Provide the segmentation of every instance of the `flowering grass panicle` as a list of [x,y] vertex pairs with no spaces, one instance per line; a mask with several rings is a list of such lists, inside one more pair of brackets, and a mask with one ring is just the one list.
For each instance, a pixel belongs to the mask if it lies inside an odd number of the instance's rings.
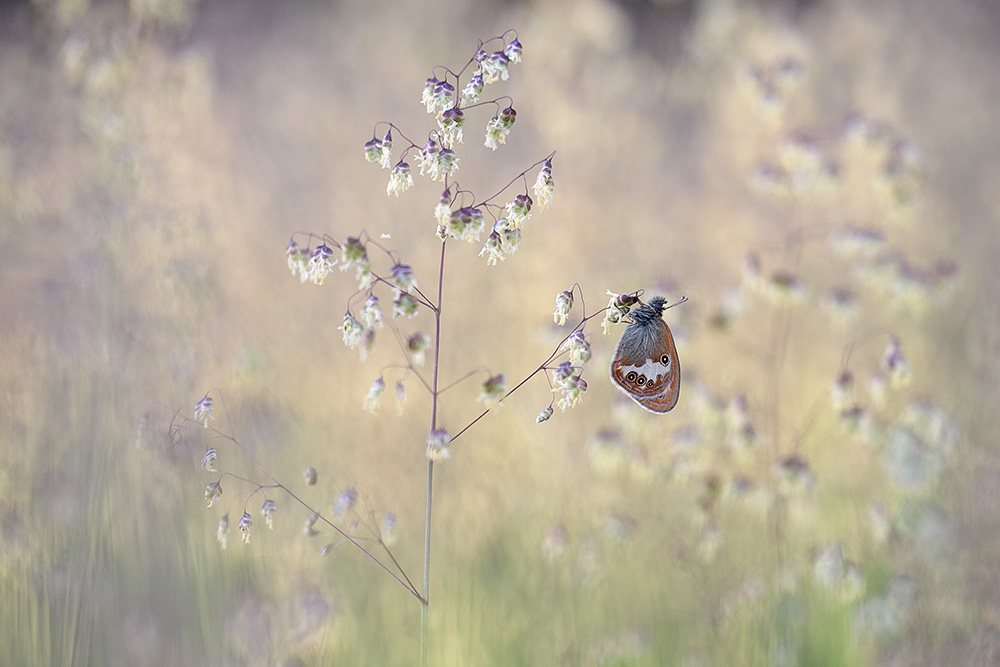
[[[442,327],[446,288],[451,282],[445,271],[447,253],[461,251],[465,243],[481,245],[478,253],[488,268],[510,259],[528,239],[529,221],[552,204],[555,187],[553,153],[537,157],[529,166],[482,196],[458,183],[459,166],[468,129],[481,121],[485,129],[485,146],[494,151],[505,145],[517,118],[513,99],[501,93],[491,96],[495,86],[508,79],[523,60],[524,48],[512,31],[480,44],[461,69],[438,67],[424,83],[420,101],[431,118],[427,129],[412,133],[390,122],[378,122],[363,149],[364,160],[390,172],[385,192],[398,198],[420,198],[424,179],[433,184],[430,202],[405,205],[418,227],[426,219],[426,242],[440,248],[437,266],[423,267],[411,262],[392,244],[390,233],[375,238],[365,230],[350,230],[350,236],[296,232],[285,248],[288,269],[299,281],[327,287],[338,266],[341,272],[355,271],[338,329],[345,347],[359,350],[360,361],[396,356],[378,369],[359,406],[381,420],[380,408],[387,384],[393,382],[396,412],[402,413],[411,391],[426,392],[430,401],[430,427],[421,442],[427,462],[427,497],[423,588],[415,585],[390,547],[397,541],[399,518],[390,510],[380,518],[354,487],[338,492],[333,500],[323,499],[325,474],[307,466],[302,478],[310,496],[287,487],[269,472],[263,462],[229,432],[212,427],[212,398],[207,395],[197,404],[194,418],[219,439],[251,458],[265,478],[258,483],[244,476],[232,476],[232,483],[248,487],[229,501],[244,504],[238,525],[243,543],[249,544],[253,521],[248,509],[252,498],[261,503],[259,511],[270,530],[279,522],[274,492],[282,491],[300,506],[305,516],[302,532],[308,538],[326,534],[334,538],[318,550],[324,556],[343,544],[358,549],[419,601],[424,615],[428,605],[433,469],[461,452],[475,455],[475,448],[456,449],[457,441],[466,442],[470,429],[535,376],[543,376],[551,389],[551,402],[537,414],[536,423],[548,421],[557,409],[564,411],[580,404],[589,388],[584,376],[592,354],[585,328],[595,317],[616,324],[638,300],[638,292],[613,296],[608,307],[588,314],[579,285],[558,294],[553,320],[565,326],[576,301],[584,309],[578,323],[534,370],[511,387],[504,372],[473,371],[455,379],[442,378]],[[609,533],[622,542],[630,541],[634,529],[631,519],[609,518]],[[223,502],[222,482],[225,472],[204,490],[209,508]],[[442,407],[447,398],[449,420],[459,419],[465,409],[472,415],[462,428],[444,428]],[[478,395],[454,390],[476,377],[480,383]],[[218,458],[213,450],[203,460],[203,468],[214,472]],[[228,512],[217,530],[223,547],[228,529]]]
[[[935,566],[934,555],[955,536],[955,522],[941,507],[938,493],[954,460],[955,420],[922,392],[935,392],[939,380],[933,361],[921,356],[918,343],[929,309],[947,299],[958,278],[958,267],[946,258],[924,257],[905,231],[919,211],[928,160],[914,143],[888,124],[857,113],[841,131],[823,134],[796,122],[809,70],[799,58],[786,58],[747,67],[738,83],[746,105],[744,123],[758,123],[762,155],[746,174],[747,194],[767,210],[767,236],[747,249],[743,265],[731,267],[735,282],[716,289],[720,303],[691,324],[704,357],[690,357],[680,419],[666,425],[625,403],[587,443],[588,462],[618,489],[623,476],[646,493],[669,499],[670,516],[679,519],[678,552],[666,556],[673,568],[704,578],[707,596],[719,601],[704,612],[706,627],[718,622],[740,634],[790,604],[815,609],[818,604],[853,623],[846,642],[875,638],[892,647],[898,632],[916,617],[912,595],[901,594],[896,608],[891,583],[915,567],[932,579],[951,567],[946,560]],[[627,318],[634,295],[610,292],[602,323],[606,333]],[[662,507],[635,514],[635,541],[663,519]],[[553,372],[553,391],[562,393],[574,377],[572,356]],[[807,655],[810,629],[788,633],[789,656]],[[559,295],[553,318],[564,324],[572,304],[572,292]],[[718,598],[716,583],[737,573],[745,583]],[[567,543],[583,554],[582,538],[568,534]],[[609,501],[596,509],[611,514],[618,509]],[[781,635],[788,630],[780,623],[765,631]],[[563,344],[568,355],[578,333]],[[545,202],[535,191],[538,210]]]

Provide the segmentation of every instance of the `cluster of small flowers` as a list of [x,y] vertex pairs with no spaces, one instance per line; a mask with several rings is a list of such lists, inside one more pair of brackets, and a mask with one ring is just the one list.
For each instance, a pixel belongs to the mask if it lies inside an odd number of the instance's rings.
[[[333,505],[332,512],[334,518],[340,520],[353,510],[359,498],[357,491],[352,488],[340,493]],[[395,541],[397,520],[396,515],[389,511],[381,522],[379,533],[384,544],[389,545]],[[221,499],[223,492],[220,481],[216,481],[208,484],[204,493],[207,508],[211,508]],[[274,500],[266,498],[261,506],[260,511],[268,528],[274,530],[274,517],[278,507]],[[238,523],[242,542],[249,545],[254,518],[245,510]],[[227,548],[230,523],[228,512],[220,518],[216,533],[216,537],[222,548]],[[304,532],[308,537],[321,534],[315,527],[321,517],[318,512],[311,512],[305,521]],[[216,453],[214,448],[210,448],[202,458],[202,467],[206,470],[215,472]],[[315,468],[307,467],[303,473],[304,482],[309,486],[314,486],[319,478]]]
[[[485,85],[509,78],[509,64],[521,62],[522,46],[516,37],[508,42],[504,36],[501,50],[490,53],[480,48],[469,64],[474,65],[467,83],[459,96],[455,91],[461,74],[446,76],[444,81],[434,76],[426,79],[420,100],[428,112],[435,115],[438,125],[421,148],[411,143],[404,153],[416,149],[420,174],[446,184],[458,169],[459,160],[453,148],[463,141],[466,118],[463,109],[479,104]],[[485,257],[488,265],[496,265],[517,251],[520,243],[522,226],[529,216],[533,200],[524,192],[505,206],[506,214],[495,221],[479,254]],[[449,185],[443,192],[434,210],[438,236],[442,241],[450,238],[480,243],[481,235],[487,230],[483,207],[473,205],[451,210],[455,198]],[[485,145],[494,150],[506,141],[516,119],[516,111],[509,104],[493,116],[487,124]],[[545,210],[552,201],[554,190],[551,157],[544,161],[536,179],[533,190],[541,210]],[[366,160],[388,168],[391,161],[392,125],[381,140],[375,136],[364,145]],[[414,185],[413,175],[409,164],[401,159],[392,169],[386,193],[398,196]],[[293,272],[301,275],[303,281],[312,276],[301,258],[290,253],[289,262]],[[447,79],[455,76],[455,85]]]
[[353,237],[348,237],[341,247],[340,271],[344,272],[353,267],[356,269],[356,278],[359,290],[364,290],[371,286],[374,279],[366,245],[360,239]]
[[767,65],[751,64],[742,69],[739,81],[746,96],[766,126],[785,130],[786,136],[779,144],[774,158],[761,161],[752,171],[749,184],[758,192],[779,199],[810,194],[823,195],[833,192],[843,182],[842,169],[830,152],[823,149],[821,142],[801,132],[787,131],[787,110],[793,93],[800,89],[804,80],[805,69],[802,62],[789,56]]
[[[556,353],[568,355],[568,360],[551,369],[552,392],[557,398],[553,404],[563,411],[580,403],[588,387],[587,383],[582,377],[584,366],[591,358],[590,344],[583,332],[582,324],[572,331],[560,345]],[[565,325],[574,301],[572,289],[557,293],[553,320],[558,325]],[[540,423],[549,420],[555,411],[552,404],[537,415],[536,422]]]
[[580,403],[588,387],[586,382],[581,376],[582,368],[568,361],[560,363],[554,370],[552,380],[553,385],[552,392],[559,397],[555,404],[563,411]]
[[469,243],[478,242],[482,233],[485,229],[485,220],[481,208],[470,206],[453,211],[449,209],[438,217],[438,223],[437,236],[442,240],[449,238],[468,241]]
[[938,261],[934,266],[925,269],[914,265],[906,257],[896,254],[886,254],[867,264],[860,264],[854,267],[860,280],[886,296],[892,304],[901,306],[915,312],[921,312],[934,303],[939,303],[953,294],[957,285],[958,272],[956,263],[946,260]]
[[390,128],[381,140],[374,138],[363,145],[367,162],[377,163],[384,169],[389,168],[390,164],[392,147],[392,134]]
[[638,302],[638,297],[634,294],[630,294],[620,295],[609,290],[606,293],[611,297],[602,322],[602,330],[605,336],[608,334],[612,326],[619,324],[628,313],[631,307]]
[[[492,231],[484,247],[480,252],[480,256],[486,255],[488,265],[496,265],[498,261],[504,261],[508,255],[512,255],[516,252],[520,244],[522,226],[531,216],[532,201],[531,197],[525,194],[518,194],[514,200],[505,205],[506,215],[500,218],[494,223]],[[551,166],[547,160],[546,165]]]
[[957,284],[958,271],[955,263],[941,260],[929,269],[918,268],[906,257],[888,248],[888,242],[884,233],[877,229],[847,226],[832,233],[829,239],[831,249],[848,262],[850,270],[861,282],[878,291],[892,302],[906,307],[913,311],[920,311],[930,304],[944,299],[953,294]]
[[751,175],[751,184],[757,191],[775,198],[784,198],[808,193],[815,194],[824,194],[832,192],[840,182],[840,168],[832,158],[824,154],[816,140],[800,136],[785,139],[780,145],[776,162],[765,161],[758,164]]
[[[352,488],[339,493],[332,506],[332,514],[335,520],[341,521],[353,511],[359,499],[359,495],[356,489]],[[395,542],[397,518],[394,512],[388,512],[382,519],[378,533],[383,544],[390,545]],[[312,512],[306,519],[303,530],[304,534],[311,537],[322,534],[315,528],[321,517],[320,513]],[[308,466],[303,473],[306,484],[312,486],[316,484],[318,475],[316,469]],[[327,545],[321,550],[321,555],[327,555],[334,545]],[[365,517],[356,517],[360,521],[365,521]],[[374,529],[374,525],[368,527]]]
[[[373,349],[376,336],[376,328],[384,327],[384,318],[379,299],[375,294],[370,293],[366,298],[359,319],[348,311],[344,315],[342,324],[338,329],[342,331],[344,346],[353,349],[359,349],[362,361],[367,360]],[[389,282],[394,290],[392,315],[393,319],[403,316],[413,318],[419,311],[419,300],[408,291],[416,287],[416,281],[413,276],[412,268],[406,265],[396,264],[390,270]],[[410,338],[409,347],[417,366],[422,364],[422,353],[427,347],[428,341],[424,334],[415,334]]]
[[[434,180],[444,180],[457,169],[457,158],[452,150],[455,145],[463,142],[465,119],[463,108],[478,104],[485,85],[509,78],[509,64],[521,62],[522,46],[516,38],[504,45],[503,49],[490,54],[480,48],[471,62],[477,63],[459,98],[456,92],[456,86],[446,79],[440,81],[435,75],[426,80],[421,96],[421,102],[429,113],[435,115],[438,127],[434,138],[429,139],[420,152],[420,175],[428,174]],[[485,145],[495,150],[498,143],[504,143],[514,123],[516,112],[510,105],[492,117],[487,125]],[[389,168],[393,145],[391,127],[382,138],[374,137],[363,146],[367,161]],[[401,159],[393,168],[387,193],[398,195],[413,186],[413,180],[409,165]]]
[[[505,214],[494,223],[492,231],[479,255],[486,256],[488,265],[495,265],[516,252],[520,244],[522,226],[531,216],[531,212],[534,202],[528,194],[518,194],[514,200],[505,205]],[[533,188],[540,210],[545,210],[551,203],[554,191],[551,159],[546,159],[540,169]]]
[[[359,349],[362,361],[366,361],[374,347],[376,328],[384,327],[384,317],[378,297],[374,293],[369,293],[362,308],[359,319],[349,312],[345,313],[341,327],[345,346]],[[390,268],[388,278],[382,281],[392,287],[393,293],[392,319],[405,316],[412,319],[419,311],[420,300],[410,292],[418,287],[412,266],[396,263]],[[430,346],[431,337],[422,332],[416,332],[407,339],[406,348],[413,366],[422,366],[425,361],[425,355]],[[385,380],[380,376],[373,382],[364,399],[363,408],[373,414],[377,413],[385,387]],[[397,381],[395,387],[396,404],[397,412],[401,413],[406,400],[406,390],[401,381]]]
[[[939,303],[953,293],[957,284],[957,266],[950,261],[939,261],[932,269],[921,270],[896,253],[883,253],[879,250],[885,245],[885,236],[876,230],[844,228],[830,236],[831,248],[848,262],[848,271],[843,277],[853,277],[887,299],[889,305],[906,308],[912,312],[921,312],[934,303]],[[759,295],[776,305],[800,306],[806,302],[808,291],[804,280],[797,274],[779,269],[767,277],[762,274],[759,257],[751,252],[747,257],[744,267],[742,281],[743,292]],[[858,298],[853,288],[840,284],[826,289],[820,296],[819,302],[822,309],[841,330],[856,320],[859,314]],[[726,311],[727,321],[744,310],[740,309]]]
[[[661,477],[698,483],[696,509],[691,525],[699,531],[698,552],[706,562],[712,558],[722,539],[722,529],[710,512],[716,497],[736,500],[762,516],[779,508],[815,518],[819,470],[814,470],[809,449],[797,441],[791,452],[768,450],[768,466],[752,468],[732,453],[755,454],[762,459],[761,438],[745,397],[739,393],[727,401],[712,394],[704,384],[688,379],[684,388],[694,423],[678,427],[670,441],[670,470]],[[898,407],[902,389],[911,382],[911,369],[899,337],[890,335],[881,356],[873,360],[866,404],[856,400],[854,371],[844,367],[829,389],[835,417],[861,440],[881,449],[882,463],[892,484],[910,500],[933,489],[940,479],[957,434],[954,422],[930,401],[909,401],[903,416],[885,425],[885,404]],[[829,242],[836,254],[853,264],[840,277],[871,285],[878,280],[897,303],[927,302],[929,297],[954,288],[956,270],[953,264],[942,262],[932,269],[920,270],[900,255],[886,252],[886,236],[879,230],[847,227],[830,234]],[[822,294],[817,302],[842,326],[854,321],[861,310],[855,284],[816,289],[797,273],[785,270],[762,271],[758,255],[749,255],[744,268],[742,289],[726,290],[720,320],[726,323],[744,311],[744,297],[753,294],[781,307],[808,305],[811,293]],[[772,194],[795,197],[806,192],[828,194],[842,181],[844,168],[820,142],[799,135],[780,144],[774,161],[762,166],[755,181]],[[885,147],[878,165],[892,201],[907,207],[916,199],[923,172],[923,159],[911,143],[855,120],[857,140]],[[866,594],[862,567],[845,558],[839,542],[816,545],[810,558],[814,581],[844,604],[855,604]],[[790,93],[802,83],[802,64],[790,60],[748,71],[747,82],[766,117],[781,123]],[[620,412],[630,437],[623,437],[613,428],[594,437],[602,448],[648,472],[658,464],[632,452],[647,452],[639,444],[653,418],[634,410]],[[921,511],[908,528],[903,518],[874,505],[869,513],[874,533],[884,541],[888,534],[948,535],[948,517]],[[605,331],[626,319],[631,303],[611,292],[604,322]],[[571,291],[558,295],[553,318],[557,324],[566,324],[574,300]],[[762,596],[759,579],[753,586],[753,599]],[[761,480],[748,476],[747,470],[762,470]]]
[[[757,192],[779,199],[809,195],[829,195],[847,183],[867,183],[877,201],[883,204],[882,211],[893,217],[906,217],[920,200],[927,172],[927,160],[919,146],[886,123],[855,112],[847,118],[841,131],[827,143],[789,126],[786,112],[792,93],[801,87],[804,71],[802,63],[790,57],[768,65],[751,65],[744,68],[740,80],[749,99],[767,126],[780,130],[785,137],[779,142],[775,155],[760,162],[750,175],[750,184]],[[859,193],[853,189],[847,193],[855,201]]]
[[878,188],[894,211],[905,214],[913,210],[914,205],[918,203],[926,178],[927,160],[922,150],[912,141],[886,123],[859,113],[851,115],[844,124],[841,135],[845,148],[846,158],[853,159],[869,166]]
[[748,64],[739,71],[738,84],[761,118],[770,125],[777,126],[783,121],[789,102],[790,94],[802,87],[805,77],[805,68],[801,61],[793,57],[785,57],[772,63],[764,64]]
[[591,356],[590,345],[585,336],[582,330],[577,329],[573,331],[560,347],[560,352],[569,352],[569,362],[576,366],[581,366],[590,360]]
[[749,253],[745,259],[742,277],[742,286],[749,292],[762,296],[775,305],[801,305],[805,300],[807,292],[805,284],[801,277],[789,271],[781,270],[774,271],[769,277],[763,277],[759,257],[753,253]]
[[366,289],[371,285],[374,279],[365,245],[359,238],[347,238],[343,245],[333,244],[341,250],[341,256],[338,262],[333,249],[324,242],[318,245],[312,250],[302,247],[292,238],[286,248],[288,266],[293,276],[299,277],[301,282],[310,281],[317,285],[323,285],[335,266],[339,263],[341,271],[346,271],[352,267],[356,268],[356,278],[359,284],[359,289]]
[[[207,508],[210,509],[222,498],[223,490],[219,481],[208,483],[204,493]],[[273,530],[273,516],[277,509],[276,503],[270,499],[265,499],[260,511],[264,517],[267,527]],[[221,518],[217,531],[217,538],[223,548],[226,548],[229,525],[228,513]],[[244,543],[249,543],[250,532],[252,524],[252,518],[245,511],[239,523],[242,538]],[[208,471],[216,472],[215,466],[216,460],[216,453],[214,448],[210,448],[202,458],[202,468]]]
[[[846,431],[856,435],[864,442],[874,443],[877,435],[874,419],[869,409],[854,397],[855,376],[851,370],[844,368],[830,385],[830,398],[833,409],[838,413],[840,422]],[[910,383],[910,367],[902,352],[900,341],[894,334],[890,336],[877,368],[872,372],[868,385],[868,393],[872,404],[878,408],[885,407],[888,388],[899,389]]]
[[[420,172],[421,176],[428,175],[432,181],[440,181],[444,182],[458,170],[458,157],[452,149],[439,146],[438,142],[430,138],[422,148],[418,156]],[[413,180],[410,176],[407,186],[398,191],[404,191],[413,185]],[[409,169],[407,165],[407,175],[409,176]]]

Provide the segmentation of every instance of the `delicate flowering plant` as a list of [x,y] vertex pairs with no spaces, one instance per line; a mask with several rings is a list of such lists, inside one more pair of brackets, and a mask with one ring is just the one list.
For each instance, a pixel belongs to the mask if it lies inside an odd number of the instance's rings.
[[[580,404],[589,388],[584,376],[592,352],[585,328],[589,321],[603,315],[605,333],[622,320],[641,293],[613,295],[608,307],[588,315],[579,285],[557,295],[555,323],[566,325],[575,301],[584,309],[581,319],[539,366],[511,388],[506,374],[483,368],[447,384],[440,382],[441,326],[447,248],[459,243],[478,244],[487,267],[506,261],[516,254],[535,214],[549,209],[555,190],[552,153],[542,157],[484,198],[461,186],[458,177],[463,146],[476,123],[483,122],[484,146],[494,150],[505,144],[518,118],[511,97],[489,95],[498,82],[507,81],[524,50],[513,31],[479,44],[474,54],[458,71],[438,66],[425,82],[420,101],[434,120],[425,134],[410,134],[391,122],[377,122],[372,138],[362,146],[365,160],[389,171],[387,194],[409,198],[420,184],[434,184],[432,205],[418,208],[416,224],[425,224],[428,241],[441,246],[436,274],[413,265],[389,245],[389,234],[376,239],[363,230],[341,239],[325,234],[295,233],[286,246],[287,268],[301,282],[321,286],[338,273],[353,272],[354,287],[337,327],[344,347],[358,351],[362,363],[386,340],[394,348],[399,361],[379,368],[359,406],[377,415],[391,381],[397,413],[406,408],[409,386],[430,393],[432,422],[426,436],[410,440],[424,447],[428,469],[428,507],[425,531],[425,577],[422,591],[411,580],[390,547],[396,539],[398,518],[391,511],[378,518],[354,488],[340,491],[324,510],[272,476],[255,456],[227,430],[212,427],[214,401],[222,398],[215,390],[197,402],[194,417],[214,438],[230,443],[255,462],[268,481],[261,484],[226,472],[218,473],[219,445],[211,446],[203,457],[202,468],[218,475],[204,490],[209,509],[224,501],[223,482],[251,487],[228,502],[244,504],[238,526],[242,541],[248,545],[254,524],[250,504],[256,497],[265,524],[272,529],[279,514],[275,492],[281,491],[307,511],[303,532],[308,536],[334,535],[334,540],[319,549],[325,555],[340,544],[350,544],[363,552],[426,607],[430,550],[430,501],[433,465],[446,463],[455,453],[455,441],[537,374],[546,377],[552,398],[536,418],[539,423]],[[459,429],[446,428],[439,415],[439,404],[447,391],[479,375],[478,415]],[[217,539],[225,547],[229,529],[229,511],[218,524]],[[306,487],[317,486],[321,473],[309,466],[302,475]]]
[[[753,66],[744,74],[751,107],[777,142],[746,179],[750,195],[767,204],[766,241],[748,251],[735,283],[724,287],[716,309],[688,325],[715,337],[718,352],[731,345],[748,368],[735,370],[718,355],[689,361],[683,413],[670,424],[625,406],[587,441],[586,452],[596,472],[608,471],[610,488],[637,487],[649,511],[635,522],[634,531],[664,531],[662,510],[648,499],[659,493],[671,503],[671,535],[684,547],[671,557],[710,584],[709,625],[736,623],[735,635],[760,631],[760,618],[781,617],[800,594],[811,609],[819,601],[850,622],[850,640],[872,636],[888,639],[892,656],[901,631],[920,622],[913,600],[926,563],[912,567],[936,548],[948,555],[955,526],[937,497],[960,436],[955,419],[935,399],[913,393],[914,384],[932,393],[941,379],[919,354],[920,317],[952,295],[958,276],[953,261],[917,258],[908,239],[894,247],[893,238],[918,214],[927,163],[912,141],[885,123],[855,113],[835,136],[818,140],[788,123],[789,102],[801,86],[805,67],[793,59]],[[562,342],[567,356],[552,373],[555,408],[573,404],[576,367],[588,357],[581,328]],[[544,557],[564,565],[585,558],[584,536],[569,536],[563,525],[555,525],[539,546]],[[773,662],[784,664],[810,653],[800,615]],[[638,295],[610,293],[602,324],[606,332],[627,319]],[[622,501],[616,493],[607,522],[609,539],[626,542],[631,536],[615,513]],[[578,295],[570,289],[557,295],[553,319],[565,325]],[[749,575],[720,597],[716,584],[744,570]],[[747,532],[761,535],[750,549],[767,555],[762,561],[747,558]],[[722,375],[728,394],[711,387],[712,376]],[[843,210],[870,222],[843,221]],[[536,418],[543,422],[554,414],[551,406]],[[615,553],[603,565],[615,568]]]

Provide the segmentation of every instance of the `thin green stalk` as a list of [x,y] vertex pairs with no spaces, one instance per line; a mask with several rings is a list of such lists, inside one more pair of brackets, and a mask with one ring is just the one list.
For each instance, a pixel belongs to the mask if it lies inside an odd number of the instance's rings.
[[[431,539],[432,498],[433,484],[433,461],[428,458],[427,475],[425,531],[423,598],[421,605],[421,666],[427,666],[427,649]],[[441,320],[446,242],[442,242],[439,268],[437,301],[435,311],[435,345],[434,360],[431,427],[432,432],[437,429],[437,418],[440,360]]]
[[434,462],[428,458],[427,473],[425,540],[425,554],[423,588],[423,599],[421,603],[421,667],[426,667],[427,661],[427,650],[429,587],[430,563],[430,546],[433,473]]

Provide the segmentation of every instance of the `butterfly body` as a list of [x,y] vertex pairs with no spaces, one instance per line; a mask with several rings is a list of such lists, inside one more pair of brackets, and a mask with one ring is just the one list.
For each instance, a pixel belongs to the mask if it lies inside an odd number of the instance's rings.
[[610,368],[611,379],[619,388],[642,407],[654,413],[666,413],[676,405],[679,396],[680,380],[680,367],[672,334],[661,314],[668,307],[665,298],[655,297],[646,304],[642,304],[630,314],[632,320],[623,333],[615,349]]

